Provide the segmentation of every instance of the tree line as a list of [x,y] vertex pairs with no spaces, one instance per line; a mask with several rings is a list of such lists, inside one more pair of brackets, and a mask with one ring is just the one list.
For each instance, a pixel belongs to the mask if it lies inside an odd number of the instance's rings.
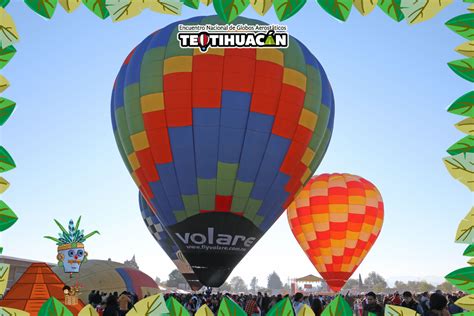
[[[437,289],[441,290],[447,294],[458,290],[448,282],[436,285],[430,283],[426,281],[407,281],[409,282],[396,281],[393,287],[389,287],[387,282],[383,276],[375,272],[371,272],[365,279],[350,279],[341,291],[347,291],[362,290],[373,291],[377,293],[392,293],[396,291],[400,292],[409,291],[420,293],[433,291]],[[240,292],[248,292],[252,293],[263,292],[270,292],[274,290],[285,291],[290,292],[290,285],[287,283],[283,283],[279,275],[274,271],[267,276],[266,283],[266,287],[260,285],[257,277],[253,277],[248,286],[241,276],[235,276],[225,283],[217,290],[237,293]],[[175,268],[169,275],[167,280],[163,282],[157,277],[155,280],[157,284],[172,288],[177,288],[182,285],[187,285],[186,281],[179,271]],[[317,287],[317,290],[326,290],[326,284],[324,282]]]

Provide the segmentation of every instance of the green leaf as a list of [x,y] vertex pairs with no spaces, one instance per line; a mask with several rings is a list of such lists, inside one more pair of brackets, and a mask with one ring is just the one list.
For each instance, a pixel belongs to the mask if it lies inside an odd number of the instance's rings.
[[181,0],[181,1],[184,5],[193,9],[198,9],[199,7],[199,5],[200,1],[198,0]]
[[84,238],[84,241],[96,234],[100,234],[99,235],[101,234],[97,231],[94,231],[90,233],[85,236],[84,236],[83,240]]
[[401,0],[379,0],[378,5],[382,10],[384,12],[393,19],[398,22],[402,21],[405,17],[401,9]]
[[294,315],[294,310],[293,312],[292,304],[289,298],[285,298],[273,306],[266,315],[267,316],[289,316]]
[[291,17],[297,13],[306,3],[306,0],[274,0],[273,4],[275,12],[279,20],[279,21],[283,21]]
[[231,22],[236,18],[249,6],[250,2],[249,0],[214,0],[213,2],[215,10],[218,15],[221,19],[227,23]]
[[69,311],[60,301],[53,297],[51,297],[43,304],[39,312],[38,311],[38,316],[73,316],[72,312]]
[[0,173],[8,171],[13,169],[17,166],[16,165],[13,159],[7,151],[3,146],[0,146]]
[[458,75],[464,79],[465,79],[471,82],[474,82],[474,58],[468,58],[460,60],[449,62],[448,66]]
[[4,8],[10,3],[10,0],[0,0],[0,6]]
[[470,91],[459,98],[448,108],[448,112],[455,114],[456,114],[469,117],[474,117],[474,91]]
[[457,155],[463,153],[474,153],[474,136],[468,135],[462,139],[457,142],[449,148],[448,148],[447,152],[452,155]]
[[136,1],[126,0],[106,0],[106,6],[108,11],[111,15],[114,22],[121,21],[137,16],[142,12],[144,8],[144,4],[140,2]]
[[190,316],[190,315],[187,309],[183,308],[185,307],[179,303],[174,297],[170,296],[166,301],[166,305],[169,311],[169,315],[172,316]]
[[470,13],[462,15],[453,18],[444,24],[453,31],[460,35],[469,40],[473,40],[474,38],[474,13]]
[[462,268],[452,272],[444,278],[453,285],[461,290],[466,292],[469,294],[474,294],[474,267],[470,267]]
[[232,300],[225,296],[221,302],[218,313],[219,316],[247,316],[247,313],[236,303]]
[[447,169],[451,176],[459,181],[463,184],[468,187],[471,192],[474,192],[474,154],[470,153],[463,153],[453,156],[444,158],[443,160]]
[[0,202],[0,232],[4,231],[11,227],[13,225],[14,225],[18,218],[15,213],[11,210],[5,202],[1,201]]
[[353,2],[353,0],[318,0],[319,5],[328,13],[337,19],[342,21],[346,21],[350,14]]
[[48,239],[53,241],[57,243],[57,244],[61,243],[60,240],[57,239],[53,237],[49,236],[44,236],[45,239]]
[[324,310],[321,316],[352,316],[352,312],[351,308],[347,302],[343,299],[341,295],[338,295]]
[[48,19],[52,18],[53,15],[55,11],[58,1],[59,0],[24,0],[28,7],[38,14]]
[[0,97],[0,126],[4,126],[3,125],[9,118],[15,109],[16,103],[8,99]]
[[463,256],[474,257],[474,244],[470,244],[472,245],[469,245],[466,249],[463,254]]
[[67,238],[69,234],[68,233],[67,231],[60,222],[55,219],[54,220],[55,222],[62,232],[64,237]]
[[101,19],[105,19],[110,15],[107,9],[106,4],[106,0],[82,0],[83,4],[91,11],[97,16],[101,18]]
[[5,48],[4,49],[0,48],[0,69],[3,69],[9,62],[14,56],[16,54],[16,50],[13,46],[9,46]]

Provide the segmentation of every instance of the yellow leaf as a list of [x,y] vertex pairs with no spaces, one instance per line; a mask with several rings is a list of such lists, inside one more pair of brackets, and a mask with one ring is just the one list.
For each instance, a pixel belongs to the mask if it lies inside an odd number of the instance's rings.
[[4,77],[5,76],[0,75],[0,93],[4,92],[10,85],[9,81]]
[[466,310],[473,311],[474,311],[474,295],[467,295],[469,296],[465,296],[455,302],[455,306],[456,305]]
[[158,294],[144,299],[135,304],[131,310],[125,316],[160,316],[164,314],[169,314],[166,304],[161,294]]
[[182,4],[180,1],[176,0],[145,0],[145,3],[146,7],[155,12],[165,14],[180,15],[181,13]]
[[210,6],[208,5],[212,4],[212,0],[200,0],[200,2],[207,6]]
[[251,4],[254,9],[259,15],[264,16],[272,6],[273,4],[273,0],[251,0]]
[[448,171],[452,177],[456,179],[469,188],[472,193],[474,190],[474,153],[463,153],[445,158],[443,160]]
[[302,308],[299,311],[297,315],[298,316],[315,316],[315,314],[311,308],[308,305],[304,304]]
[[31,315],[27,312],[16,309],[3,307],[0,307],[0,315],[5,315],[3,314],[14,316],[28,316]]
[[419,316],[419,314],[415,311],[411,309],[399,306],[391,305],[386,305],[385,310],[385,316]]
[[471,258],[468,262],[469,265],[474,266],[474,258]]
[[89,304],[90,305],[86,305],[79,313],[78,316],[99,316],[99,315],[95,309]]
[[0,7],[0,38],[1,48],[5,48],[18,42],[19,38],[16,28],[15,24],[12,18],[6,11],[4,8]]
[[71,13],[77,9],[80,5],[81,4],[81,0],[59,0],[59,2],[60,4],[67,13]]
[[10,265],[8,264],[0,263],[0,294],[2,295],[4,294],[7,287],[9,274],[10,269]]
[[365,16],[372,12],[372,11],[375,7],[377,4],[378,0],[353,0],[354,5],[360,13],[364,16]]
[[[453,0],[427,0],[422,6],[416,7],[418,8],[406,16],[407,21],[411,24],[422,22],[432,18],[447,6],[453,2]],[[410,0],[415,4],[420,0]]]
[[474,207],[472,207],[470,211],[466,216],[460,223],[456,234],[456,243],[474,244]]
[[0,177],[0,194],[3,193],[9,188],[10,184],[7,180],[2,177]]
[[139,15],[143,10],[146,6],[142,0],[139,1],[135,0],[106,0],[107,9],[111,15],[114,22],[122,21]]
[[455,51],[468,57],[474,57],[474,41],[470,41],[462,44],[455,48]]
[[469,11],[474,12],[474,3],[472,6],[471,4],[468,8]]
[[195,314],[195,316],[214,316],[214,314],[206,304],[205,304],[201,306]]
[[474,135],[474,117],[470,117],[463,120],[456,124],[455,125],[456,128],[462,132],[470,135]]

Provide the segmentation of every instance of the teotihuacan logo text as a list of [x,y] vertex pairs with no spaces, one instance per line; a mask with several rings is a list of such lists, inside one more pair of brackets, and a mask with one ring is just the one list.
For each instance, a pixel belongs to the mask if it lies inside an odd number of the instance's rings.
[[204,53],[210,48],[287,48],[289,43],[289,37],[286,26],[282,25],[249,25],[245,24],[227,25],[213,25],[209,24],[203,25],[187,25],[179,24],[177,37],[181,48],[198,48]]

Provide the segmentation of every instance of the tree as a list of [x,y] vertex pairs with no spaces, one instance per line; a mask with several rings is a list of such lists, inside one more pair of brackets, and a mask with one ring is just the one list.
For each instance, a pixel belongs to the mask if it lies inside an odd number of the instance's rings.
[[395,281],[394,286],[395,284],[395,289],[400,292],[407,291],[409,290],[409,288],[407,284],[401,281]]
[[254,293],[255,295],[256,291],[258,284],[258,279],[255,277],[253,277],[250,283],[250,288],[253,294]]
[[445,293],[452,293],[456,291],[458,291],[459,290],[450,283],[445,281],[441,284],[437,286],[438,289]]
[[238,276],[236,276],[231,279],[230,284],[231,288],[233,292],[247,292],[248,290],[247,286],[242,278]]
[[429,292],[435,290],[435,286],[431,284],[426,281],[422,280],[424,281],[417,282],[418,284],[417,291],[420,292]]
[[268,289],[275,290],[280,290],[283,288],[283,284],[280,278],[276,272],[275,271],[269,275],[268,278]]
[[221,285],[218,289],[218,292],[231,292],[232,290],[232,288],[230,284],[226,282],[225,283]]
[[387,287],[387,283],[385,279],[380,275],[375,272],[371,272],[368,276],[364,281],[364,283],[368,289],[374,291],[378,293],[383,292]]
[[159,285],[161,284],[161,279],[158,277],[156,277],[155,280],[156,284]]
[[354,289],[358,289],[359,287],[359,281],[356,279],[349,279],[345,285],[342,289],[342,291],[349,291]]
[[166,283],[166,286],[170,287],[174,287],[176,288],[181,284],[187,284],[187,282],[179,271],[180,270],[175,269],[169,274],[169,278]]

